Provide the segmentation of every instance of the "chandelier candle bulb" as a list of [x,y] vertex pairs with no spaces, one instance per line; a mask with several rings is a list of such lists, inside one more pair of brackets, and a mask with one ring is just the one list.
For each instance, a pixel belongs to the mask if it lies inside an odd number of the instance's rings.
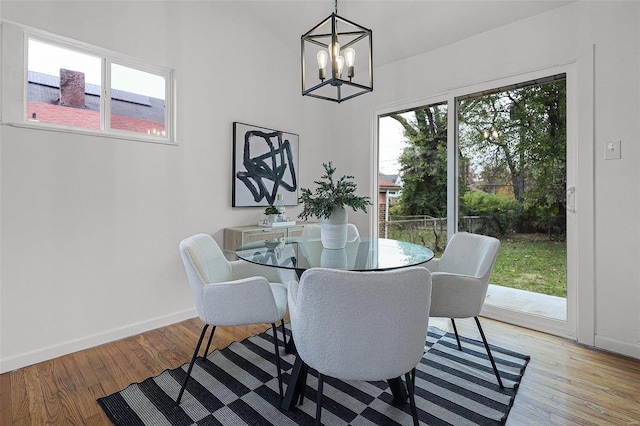
[[347,74],[350,79],[354,77],[355,50],[352,48],[348,48],[344,50],[344,56],[346,61],[347,67]]
[[328,57],[328,53],[324,50],[320,50],[317,54],[317,61],[319,69],[319,79],[323,81],[326,77],[326,66]]
[[334,58],[338,57],[340,52],[340,44],[336,42],[330,44],[329,53],[330,51],[331,60],[334,61]]
[[345,61],[343,56],[339,56],[336,58],[337,66],[337,76],[340,80],[342,78],[342,74],[344,67],[344,63]]
[[332,72],[332,77],[334,80],[337,76],[338,72],[338,59],[340,50],[340,46],[337,42],[335,43],[331,43],[329,46],[329,59],[331,60]]

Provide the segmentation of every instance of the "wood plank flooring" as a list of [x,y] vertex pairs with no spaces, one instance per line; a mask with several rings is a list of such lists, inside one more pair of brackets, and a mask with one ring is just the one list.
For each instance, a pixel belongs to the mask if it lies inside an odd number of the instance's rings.
[[[96,347],[0,375],[0,425],[44,425],[48,424],[109,425],[109,421],[95,399],[123,389],[131,383],[138,382],[189,361],[202,326],[200,320],[194,319]],[[491,343],[531,355],[531,361],[527,368],[506,425],[640,425],[640,361],[585,347],[568,340],[482,318],[485,333]],[[242,327],[219,327],[213,344],[218,348],[266,330],[266,324]],[[473,320],[457,320],[461,335],[480,338]],[[449,321],[433,318],[429,324],[450,330]]]

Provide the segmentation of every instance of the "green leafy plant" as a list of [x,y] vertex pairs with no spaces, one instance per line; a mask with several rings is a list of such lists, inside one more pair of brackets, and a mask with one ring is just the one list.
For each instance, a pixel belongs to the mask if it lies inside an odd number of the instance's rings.
[[517,217],[518,213],[518,203],[512,195],[500,194],[491,194],[483,192],[469,191],[463,195],[461,202],[460,209],[461,216],[479,216],[484,219],[481,223],[481,228],[472,231],[490,235],[504,236],[512,229],[513,218]]
[[314,182],[317,186],[314,192],[306,188],[301,188],[301,194],[298,200],[299,203],[303,204],[303,211],[297,216],[305,221],[310,216],[328,219],[331,215],[334,208],[345,207],[350,207],[355,211],[360,210],[366,213],[368,205],[372,205],[369,197],[358,196],[354,194],[358,186],[352,180],[354,177],[350,175],[344,175],[335,182],[333,176],[336,170],[330,161],[329,163],[322,163],[326,173],[319,180]]
[[272,205],[271,205],[267,207],[264,212],[265,215],[274,215],[279,214],[279,212],[277,208]]

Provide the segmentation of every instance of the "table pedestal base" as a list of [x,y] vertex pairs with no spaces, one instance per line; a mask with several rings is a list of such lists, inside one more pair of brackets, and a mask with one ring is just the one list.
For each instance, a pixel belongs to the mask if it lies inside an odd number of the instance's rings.
[[[301,404],[304,397],[304,392],[306,385],[306,381],[309,368],[299,356],[297,356],[289,379],[287,384],[287,388],[281,406],[282,410],[291,411],[296,405],[296,403]],[[393,405],[400,406],[407,402],[408,395],[404,384],[400,377],[387,380],[393,395]]]

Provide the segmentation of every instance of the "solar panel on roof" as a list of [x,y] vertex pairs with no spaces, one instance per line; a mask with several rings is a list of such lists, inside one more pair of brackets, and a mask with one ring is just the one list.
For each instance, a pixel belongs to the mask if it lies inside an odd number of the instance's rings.
[[55,76],[48,75],[31,71],[28,71],[28,78],[29,82],[31,82],[47,86],[59,88],[60,86],[60,78]]
[[89,95],[97,96],[101,96],[101,86],[92,84],[85,84],[85,93]]
[[114,99],[122,100],[122,101],[134,103],[149,106],[151,106],[151,104],[148,96],[123,91],[115,89],[111,89],[111,97]]
[[[111,97],[114,99],[147,106],[152,106],[148,96],[124,91],[116,89],[111,89]],[[60,88],[60,77],[29,71],[28,76],[29,82],[56,88]],[[101,96],[101,86],[93,84],[85,83],[85,94],[96,96]]]

